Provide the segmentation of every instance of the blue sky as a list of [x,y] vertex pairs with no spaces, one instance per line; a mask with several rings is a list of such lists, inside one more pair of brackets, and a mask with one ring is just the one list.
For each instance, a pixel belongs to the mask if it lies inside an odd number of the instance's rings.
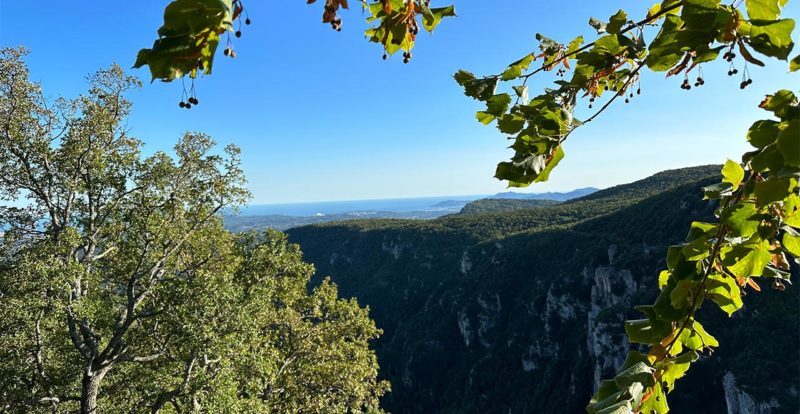
[[[473,117],[480,104],[465,97],[450,76],[460,67],[478,74],[499,73],[507,64],[536,48],[536,31],[565,42],[582,33],[589,39],[593,32],[586,23],[591,16],[605,18],[621,7],[636,16],[646,13],[645,3],[639,1],[591,2],[577,0],[547,1],[500,0],[489,2],[454,0],[459,17],[444,21],[432,36],[420,34],[411,64],[402,65],[402,55],[383,62],[380,46],[366,42],[362,32],[367,27],[356,1],[353,10],[343,12],[343,31],[337,33],[320,23],[321,4],[306,5],[304,1],[245,1],[252,23],[236,41],[237,59],[217,58],[214,74],[197,82],[200,105],[188,111],[179,109],[181,83],[154,83],[131,95],[135,110],[128,121],[132,134],[146,142],[146,151],[168,150],[185,130],[206,131],[221,144],[234,143],[242,147],[244,166],[256,203],[275,203],[494,193],[505,190],[505,184],[492,178],[496,163],[509,157],[508,142],[494,127],[481,126]],[[780,88],[798,88],[800,75],[786,73],[786,64],[773,62],[767,69],[750,67],[754,82],[745,92],[738,89],[739,79],[726,77],[727,65],[705,65],[706,86],[686,92],[679,88],[682,79],[647,73],[643,78],[642,95],[628,105],[615,105],[599,119],[573,133],[565,146],[566,157],[547,183],[535,185],[524,191],[555,191],[587,186],[605,187],[638,179],[664,169],[736,160],[747,148],[744,135],[749,125],[763,115],[756,107],[763,95]],[[139,48],[152,46],[167,1],[102,1],[80,2],[27,0],[0,2],[0,45],[8,46],[26,45],[32,53],[27,60],[34,80],[41,82],[47,95],[72,97],[86,89],[85,76],[114,62],[130,68]],[[800,2],[790,2],[783,15],[800,19]],[[543,76],[530,84],[532,92],[553,80]],[[147,68],[129,72],[149,81]],[[450,4],[434,0],[433,5]]]

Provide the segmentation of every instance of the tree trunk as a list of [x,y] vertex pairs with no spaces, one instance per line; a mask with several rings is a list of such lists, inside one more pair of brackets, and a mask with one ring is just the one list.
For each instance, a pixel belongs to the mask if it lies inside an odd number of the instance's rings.
[[97,399],[99,394],[100,384],[103,378],[110,368],[110,366],[95,371],[90,368],[85,371],[82,379],[81,402],[81,414],[98,414],[97,405]]

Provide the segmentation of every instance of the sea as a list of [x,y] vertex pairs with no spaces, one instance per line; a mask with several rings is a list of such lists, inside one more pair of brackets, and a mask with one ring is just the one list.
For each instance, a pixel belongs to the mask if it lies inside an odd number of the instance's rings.
[[460,210],[463,205],[471,201],[487,197],[487,195],[463,195],[461,196],[447,196],[431,197],[384,199],[360,200],[299,203],[273,204],[255,204],[241,208],[240,215],[247,216],[281,215],[290,216],[305,216],[326,215],[365,211],[402,212],[424,212]]

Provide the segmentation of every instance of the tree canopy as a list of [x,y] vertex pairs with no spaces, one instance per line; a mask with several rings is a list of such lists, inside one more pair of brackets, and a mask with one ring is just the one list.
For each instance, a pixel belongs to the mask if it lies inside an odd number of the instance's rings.
[[308,283],[314,268],[302,261],[299,249],[279,233],[234,235],[222,228],[221,212],[249,198],[235,145],[216,151],[213,139],[200,133],[186,133],[174,147],[174,156],[159,152],[143,158],[139,139],[129,136],[124,123],[131,106],[124,94],[140,84],[116,65],[92,75],[89,92],[73,100],[47,101],[38,85],[29,81],[22,49],[3,49],[0,61],[0,195],[6,202],[0,210],[3,234],[0,256],[0,355],[0,410],[14,412],[188,412],[365,412],[378,410],[378,399],[387,389],[387,383],[377,381],[377,363],[368,343],[381,333],[356,301],[339,299],[335,285],[325,282],[308,292]]

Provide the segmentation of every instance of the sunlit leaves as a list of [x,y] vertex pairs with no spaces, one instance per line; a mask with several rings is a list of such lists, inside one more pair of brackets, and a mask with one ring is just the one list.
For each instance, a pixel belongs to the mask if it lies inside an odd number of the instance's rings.
[[438,25],[444,17],[452,17],[456,16],[454,5],[440,8],[428,8],[427,4],[423,2],[420,2],[420,7],[423,11],[423,25],[428,32],[432,32]]
[[386,53],[392,54],[400,50],[408,52],[413,48],[419,29],[420,19],[424,30],[431,32],[436,28],[444,17],[451,17],[456,15],[454,6],[434,8],[429,7],[428,2],[420,0],[388,0],[369,3],[366,7],[368,14],[367,21],[375,25],[366,30],[365,34],[368,40],[382,45]]
[[796,23],[791,19],[784,19],[773,21],[751,21],[748,42],[755,50],[767,56],[774,57],[785,60],[787,59],[794,46],[791,35]]
[[739,186],[743,179],[745,174],[743,168],[737,163],[731,160],[727,160],[723,167],[721,172],[723,178],[723,182],[727,182],[731,184],[734,188]]
[[709,276],[707,283],[709,298],[730,316],[736,311],[742,307],[743,303],[741,297],[741,292],[734,278],[721,274],[715,273]]
[[747,0],[745,1],[748,17],[752,19],[763,20],[776,20],[780,15],[781,7],[786,4],[788,0]]
[[500,75],[502,81],[506,81],[517,78],[522,75],[523,71],[527,70],[529,66],[535,59],[535,57],[533,53],[527,55],[521,59],[509,65],[507,69]]
[[154,43],[152,49],[141,49],[133,66],[137,68],[148,64],[153,80],[170,81],[188,75],[194,78],[201,71],[209,75],[212,70],[214,57],[219,41],[220,34],[232,29],[233,8],[231,0],[175,0],[166,7],[164,15],[164,23],[158,31],[159,37]]

